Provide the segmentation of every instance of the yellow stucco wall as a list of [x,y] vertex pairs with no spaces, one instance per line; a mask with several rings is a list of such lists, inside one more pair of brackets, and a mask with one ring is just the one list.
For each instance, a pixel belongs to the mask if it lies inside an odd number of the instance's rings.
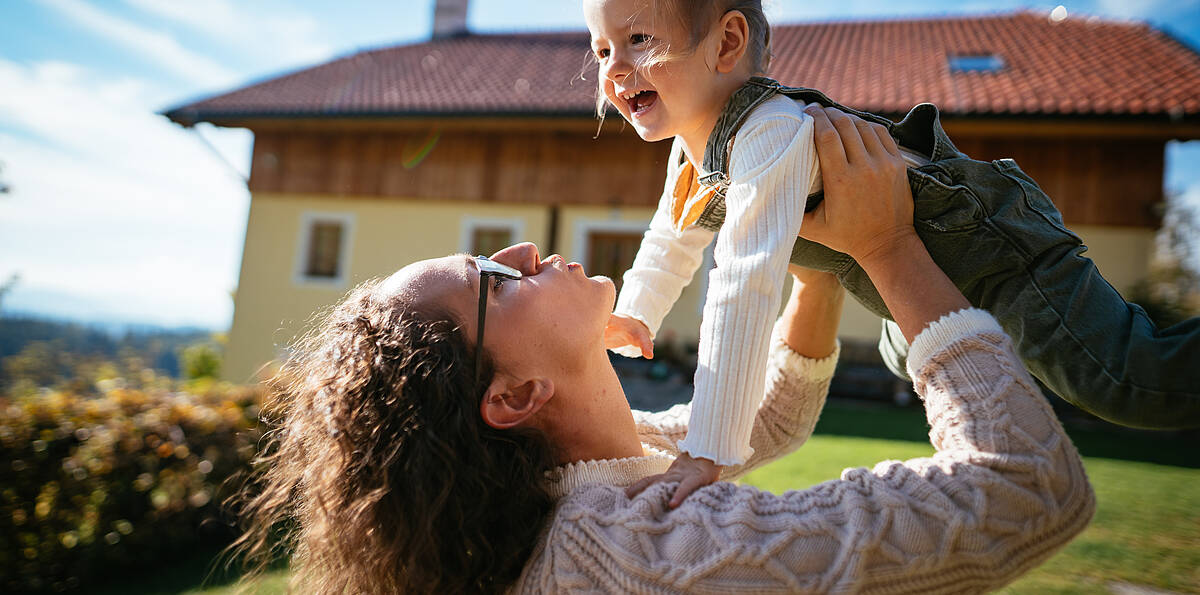
[[[252,382],[260,376],[262,364],[276,358],[298,336],[313,313],[338,301],[353,285],[370,278],[387,275],[413,261],[447,255],[464,249],[463,218],[519,219],[525,231],[519,239],[545,244],[548,214],[545,207],[476,203],[339,198],[268,194],[256,194],[252,197],[234,315],[225,364],[224,378],[234,382]],[[351,216],[348,277],[345,283],[334,286],[296,282],[297,253],[301,248],[301,223],[306,213]]]
[[[302,330],[313,313],[337,301],[352,285],[372,277],[386,275],[410,262],[465,250],[463,220],[469,218],[492,218],[520,221],[524,231],[517,240],[534,242],[545,252],[550,245],[550,207],[534,205],[338,198],[268,194],[256,194],[252,199],[244,254],[225,368],[225,378],[235,382],[254,381],[263,363],[280,356],[285,348]],[[301,223],[306,212],[352,215],[351,256],[347,282],[335,287],[316,286],[296,282],[297,253],[300,248]],[[1123,291],[1143,276],[1153,247],[1153,231],[1143,229],[1084,226],[1075,230],[1090,247],[1088,254],[1113,285]],[[561,206],[554,246],[568,260],[587,262],[585,236],[592,229],[643,231],[654,211],[648,208],[612,208]],[[695,340],[698,334],[703,287],[702,273],[698,273],[665,320],[660,335],[670,332],[681,338]],[[840,330],[844,340],[875,342],[879,332],[879,320],[849,298]],[[781,292],[790,286],[781,279]]]

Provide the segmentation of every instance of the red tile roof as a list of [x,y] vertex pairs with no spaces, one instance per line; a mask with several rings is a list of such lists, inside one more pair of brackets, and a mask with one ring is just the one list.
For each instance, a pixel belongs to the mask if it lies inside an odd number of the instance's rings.
[[[774,27],[772,75],[788,84],[818,88],[844,104],[882,113],[900,113],[920,101],[934,101],[947,113],[966,115],[1137,116],[1200,119],[1200,53],[1146,24],[1073,17],[1054,23],[1043,13],[1025,12],[978,17],[819,23]],[[470,35],[363,52],[169,110],[166,115],[179,123],[264,117],[493,116],[585,116],[593,113],[595,65],[588,57],[587,33]],[[953,55],[996,55],[1004,64],[998,72],[951,72],[947,58]]]

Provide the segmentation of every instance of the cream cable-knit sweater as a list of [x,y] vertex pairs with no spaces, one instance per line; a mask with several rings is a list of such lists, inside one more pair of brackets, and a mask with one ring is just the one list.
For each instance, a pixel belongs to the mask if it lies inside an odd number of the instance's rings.
[[[781,95],[764,102],[750,114],[738,132],[729,160],[730,185],[725,194],[726,216],[714,248],[715,268],[709,275],[701,328],[689,433],[678,446],[681,451],[725,465],[741,464],[751,455],[750,434],[763,386],[770,329],[780,307],[782,281],[801,225],[806,199],[819,177],[813,135],[813,121],[796,102]],[[630,270],[624,275],[623,288],[614,311],[641,320],[654,335],[665,316],[695,272],[714,233],[694,226],[679,232],[672,227],[670,203],[683,147],[677,139],[672,149],[664,193]]]
[[[843,471],[842,477],[805,490],[778,495],[723,482],[700,488],[676,510],[668,510],[669,486],[657,484],[630,501],[622,488],[669,465],[674,440],[687,429],[678,423],[687,413],[685,408],[639,417],[639,431],[650,456],[572,464],[560,468],[559,500],[514,592],[610,592],[614,593],[809,592],[954,593],[987,591],[1003,585],[1044,560],[1086,527],[1094,511],[1094,497],[1079,456],[993,318],[983,310],[963,310],[934,323],[916,339],[909,354],[908,369],[925,404],[934,456]],[[837,356],[816,360],[804,359],[773,338],[768,387],[753,428],[754,458],[743,467],[726,469],[728,479],[797,447],[812,432]]]

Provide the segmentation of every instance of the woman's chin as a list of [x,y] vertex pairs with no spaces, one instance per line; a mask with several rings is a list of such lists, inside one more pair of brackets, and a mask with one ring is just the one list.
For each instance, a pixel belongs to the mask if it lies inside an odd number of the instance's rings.
[[615,284],[612,279],[604,275],[596,275],[588,278],[589,280],[598,285],[597,290],[603,292],[604,296],[603,302],[608,312],[611,312],[615,305],[616,297],[616,289]]

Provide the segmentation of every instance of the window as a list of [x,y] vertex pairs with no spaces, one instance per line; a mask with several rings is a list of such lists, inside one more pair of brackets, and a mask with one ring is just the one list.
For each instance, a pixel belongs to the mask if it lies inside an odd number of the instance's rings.
[[339,255],[343,228],[341,222],[320,221],[312,224],[310,231],[309,249],[306,259],[305,275],[309,277],[324,278],[338,278]]
[[569,258],[577,260],[584,265],[588,275],[604,275],[612,279],[619,291],[622,285],[622,275],[632,264],[643,236],[648,226],[648,220],[636,221],[613,219],[598,220],[580,218],[573,223],[572,248]]
[[643,233],[637,232],[606,231],[592,231],[587,236],[588,254],[585,269],[588,275],[603,275],[612,279],[619,292],[622,286],[624,272],[631,267],[640,245]]
[[952,72],[981,72],[985,73],[1002,71],[1005,64],[1003,59],[999,56],[995,54],[966,54],[962,55],[951,55],[947,58],[949,67]]
[[467,217],[462,220],[460,251],[470,254],[489,256],[501,249],[523,240],[524,234],[524,220],[520,218],[483,218]]
[[300,245],[298,250],[295,280],[297,284],[341,286],[346,282],[349,263],[349,249],[353,223],[353,215],[341,213],[315,213],[310,212],[302,214],[301,223]]
[[474,255],[482,255],[489,256],[502,249],[515,243],[511,228],[504,228],[476,227],[473,231],[471,241],[471,249],[467,252]]

